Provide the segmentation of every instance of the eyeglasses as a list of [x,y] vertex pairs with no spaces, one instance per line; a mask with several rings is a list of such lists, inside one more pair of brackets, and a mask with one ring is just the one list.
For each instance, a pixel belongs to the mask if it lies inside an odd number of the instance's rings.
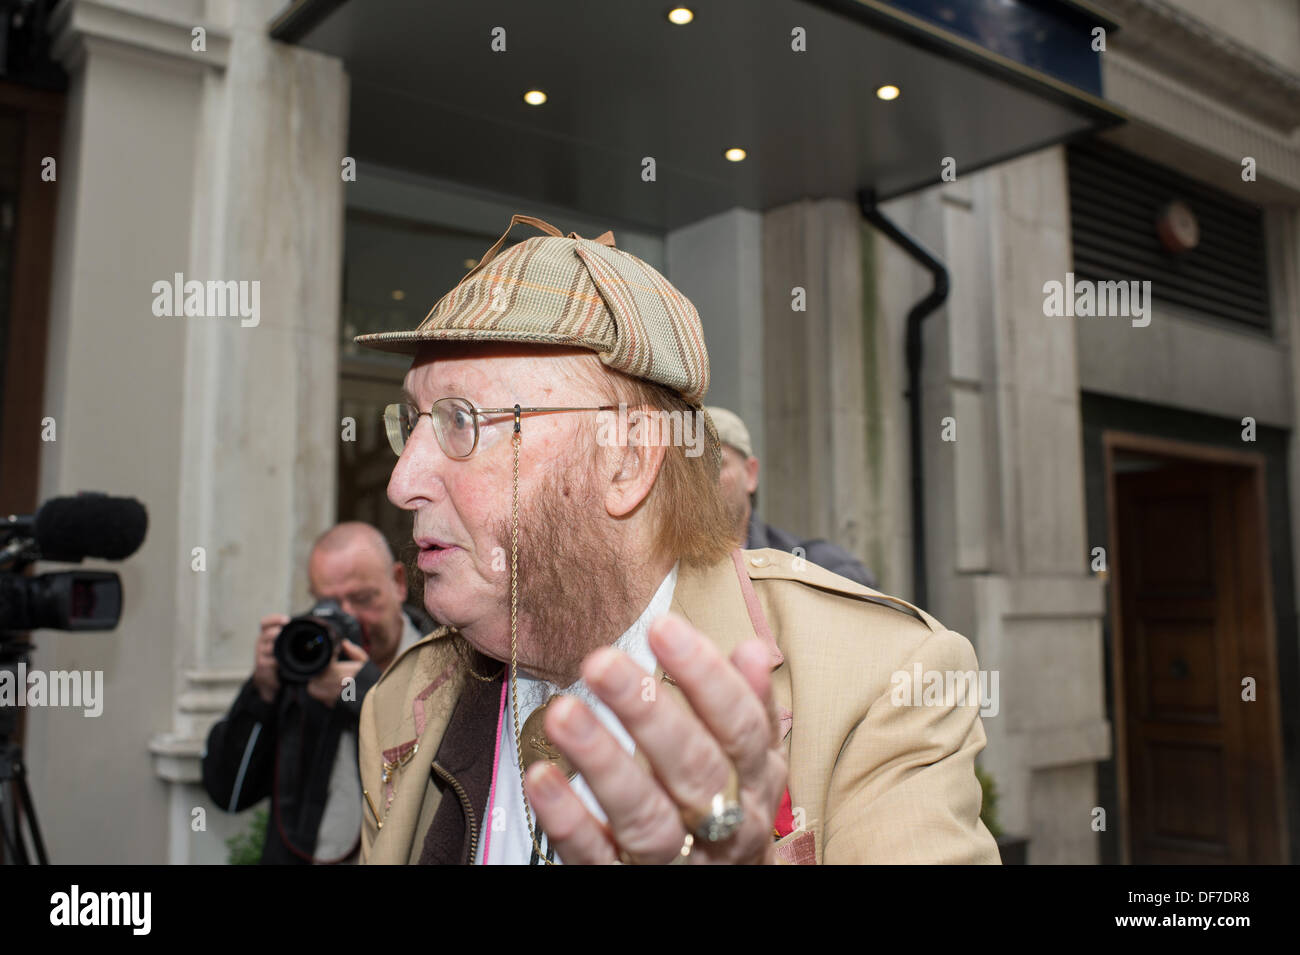
[[520,419],[522,414],[580,411],[597,411],[616,410],[615,406],[560,407],[522,407],[518,405],[507,408],[477,408],[467,399],[456,397],[444,397],[434,402],[430,411],[421,412],[409,404],[390,404],[385,408],[383,418],[391,449],[400,457],[409,438],[421,417],[428,415],[431,419],[439,446],[448,457],[459,459],[469,458],[477,448],[481,422],[490,415],[510,415],[514,417],[514,431],[520,432]]

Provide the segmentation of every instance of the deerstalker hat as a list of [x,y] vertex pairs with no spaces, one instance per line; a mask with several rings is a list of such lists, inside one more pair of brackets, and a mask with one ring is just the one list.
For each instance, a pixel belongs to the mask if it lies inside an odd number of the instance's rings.
[[[653,267],[615,246],[611,231],[592,240],[568,234],[537,218],[515,214],[507,230],[463,279],[439,300],[416,328],[406,331],[374,333],[356,337],[357,344],[389,352],[412,354],[424,343],[442,341],[507,341],[583,347],[593,350],[607,367],[669,387],[692,405],[699,405],[709,386],[709,362],[699,316],[693,304]],[[544,232],[501,251],[512,228],[521,222]]]

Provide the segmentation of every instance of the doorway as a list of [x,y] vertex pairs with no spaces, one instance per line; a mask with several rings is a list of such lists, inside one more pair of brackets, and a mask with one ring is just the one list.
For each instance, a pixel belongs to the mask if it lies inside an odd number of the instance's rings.
[[1111,612],[1114,623],[1113,683],[1124,860],[1136,864],[1283,863],[1287,859],[1277,667],[1262,455],[1108,431],[1103,438],[1108,489],[1112,573]]
[[407,570],[408,603],[421,605],[424,575],[414,566],[418,550],[412,539],[412,515],[390,504],[386,491],[395,461],[381,420],[384,406],[400,400],[404,378],[412,360],[407,356],[381,353],[357,347],[352,338],[359,334],[415,328],[445,291],[453,288],[497,237],[350,207],[345,222],[344,286],[340,330],[340,420],[350,422],[355,431],[343,442],[338,464],[336,519],[365,521],[378,528]]

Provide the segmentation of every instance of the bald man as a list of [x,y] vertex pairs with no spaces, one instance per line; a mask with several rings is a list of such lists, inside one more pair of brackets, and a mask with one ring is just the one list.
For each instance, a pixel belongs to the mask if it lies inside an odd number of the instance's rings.
[[311,593],[316,600],[333,599],[361,625],[362,645],[345,640],[338,658],[307,684],[282,684],[273,652],[276,637],[290,618],[282,613],[263,616],[255,649],[255,667],[225,718],[211,728],[203,761],[203,781],[209,795],[221,808],[237,813],[271,795],[272,801],[262,855],[262,864],[355,862],[358,855],[362,802],[357,753],[357,723],[364,697],[398,653],[436,627],[422,608],[403,605],[407,595],[406,573],[379,530],[363,522],[345,522],[328,529],[314,543],[307,566]]

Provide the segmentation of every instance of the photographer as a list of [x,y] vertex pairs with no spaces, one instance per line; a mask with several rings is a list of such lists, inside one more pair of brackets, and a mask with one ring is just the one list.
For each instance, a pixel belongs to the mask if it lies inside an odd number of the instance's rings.
[[212,727],[203,761],[203,785],[220,808],[237,813],[270,795],[272,800],[262,856],[262,864],[356,862],[363,800],[357,765],[357,721],[365,695],[396,656],[435,627],[423,610],[402,606],[407,594],[406,573],[377,529],[365,523],[346,521],[323,533],[313,545],[308,568],[311,591],[316,601],[333,599],[359,626],[362,645],[343,639],[337,654],[319,674],[301,683],[284,680],[274,651],[277,637],[290,618],[280,613],[263,617],[255,651],[255,667],[225,718]]

